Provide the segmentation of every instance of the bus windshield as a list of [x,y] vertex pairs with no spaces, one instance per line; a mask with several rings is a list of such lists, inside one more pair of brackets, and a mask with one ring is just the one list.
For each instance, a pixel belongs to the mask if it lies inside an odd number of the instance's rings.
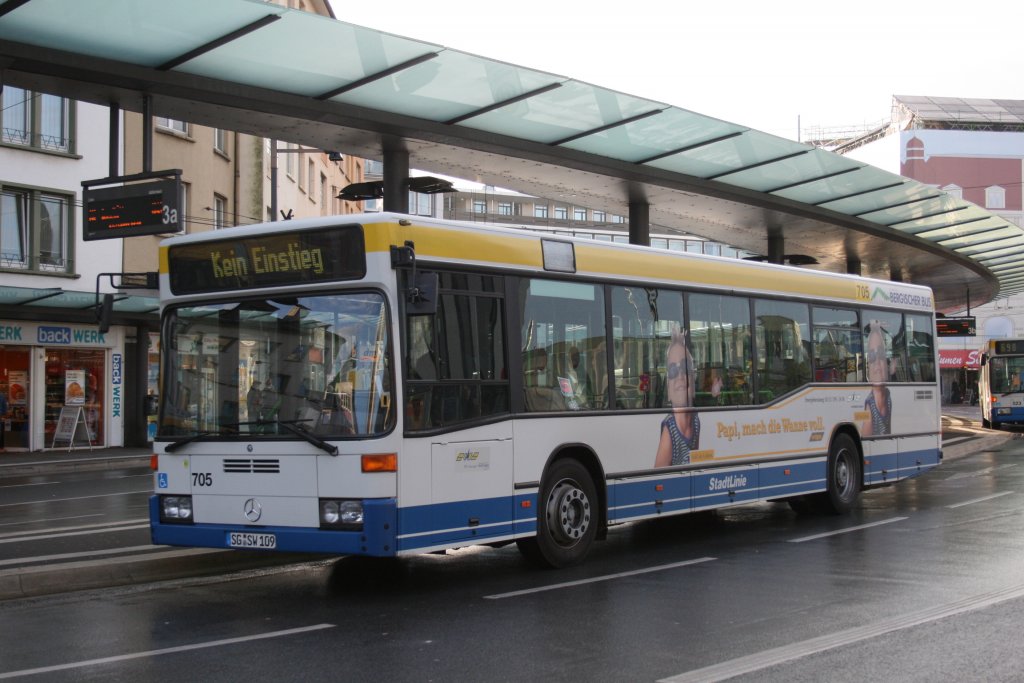
[[391,406],[393,380],[387,309],[383,295],[374,291],[337,294],[273,297],[175,307],[165,311],[162,339],[162,395],[158,436],[172,438],[241,436],[247,439],[264,436],[297,438],[296,429],[324,438],[348,438],[380,435],[390,430],[395,419]]
[[990,358],[990,392],[994,395],[1011,393],[1024,391],[1022,384],[1024,380],[1024,356],[1016,356],[1000,357]]

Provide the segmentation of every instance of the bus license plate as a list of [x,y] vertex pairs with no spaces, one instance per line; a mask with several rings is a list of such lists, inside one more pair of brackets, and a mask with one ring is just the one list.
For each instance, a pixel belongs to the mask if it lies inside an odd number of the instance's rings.
[[273,534],[257,533],[229,533],[229,547],[238,548],[272,549],[276,548],[276,536]]

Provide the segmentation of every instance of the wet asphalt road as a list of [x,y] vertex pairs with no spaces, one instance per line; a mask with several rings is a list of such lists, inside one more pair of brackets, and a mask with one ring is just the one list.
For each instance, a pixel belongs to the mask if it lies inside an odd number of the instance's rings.
[[[996,450],[969,451],[920,478],[864,494],[860,507],[849,517],[798,517],[783,504],[759,504],[717,513],[616,527],[583,566],[555,572],[530,569],[513,548],[474,548],[386,563],[346,558],[217,576],[0,602],[0,679],[62,681],[301,680],[522,680],[653,681],[657,680],[858,681],[1024,680],[1024,657],[1018,644],[1024,622],[1024,441],[1017,434]],[[130,503],[108,513],[132,519]]]

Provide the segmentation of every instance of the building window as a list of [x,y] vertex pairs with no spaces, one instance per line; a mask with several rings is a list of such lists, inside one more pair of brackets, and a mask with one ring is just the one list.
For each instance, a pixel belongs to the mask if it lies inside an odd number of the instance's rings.
[[1005,209],[1005,189],[999,186],[992,186],[985,189],[985,207],[991,209]]
[[573,220],[578,221],[585,221],[587,216],[586,215],[586,209],[582,208],[573,208]]
[[625,220],[623,216],[619,215],[612,215],[611,218],[611,222],[615,224],[621,224],[625,223]]
[[316,172],[315,167],[315,162],[311,159],[307,159],[308,171],[307,178],[308,184],[307,188],[309,199],[315,202],[315,176]]
[[222,154],[227,155],[227,133],[224,129],[218,128],[213,128],[214,142],[214,149]]
[[513,210],[511,202],[498,202],[497,207],[497,211],[498,215],[507,216],[513,215]]
[[330,206],[330,199],[327,190],[327,179],[325,174],[321,173],[320,176],[320,191],[321,211],[321,215],[328,215],[328,210]]
[[70,153],[74,152],[70,138],[72,102],[64,98],[30,91],[5,85],[0,93],[0,109],[3,113],[1,142],[8,144],[21,145],[37,149]]
[[486,213],[486,202],[481,200],[474,200],[473,205],[473,213],[478,214],[482,214]]
[[548,218],[548,205],[534,204],[534,216],[537,218],[541,218],[545,219]]
[[408,202],[409,204],[409,213],[415,215],[429,216],[433,215],[433,199],[432,195],[423,193],[409,192]]
[[963,189],[959,186],[954,184],[950,184],[946,186],[941,188],[942,190],[952,197],[958,199],[963,199]]
[[157,128],[174,132],[183,135],[189,135],[188,124],[183,121],[159,116],[154,118]]
[[227,227],[226,220],[226,199],[220,195],[214,194],[213,219],[213,228],[219,230]]
[[558,220],[568,220],[568,211],[567,207],[561,206],[556,206],[554,209],[554,218]]
[[593,220],[596,222],[606,222],[606,213],[603,211],[593,211]]
[[296,165],[298,154],[290,151],[296,149],[296,145],[290,143],[286,143],[286,148],[289,152],[284,155],[286,158],[286,173],[293,181],[296,176]]
[[6,186],[0,190],[0,268],[5,268],[46,272],[70,272],[70,207],[74,196]]

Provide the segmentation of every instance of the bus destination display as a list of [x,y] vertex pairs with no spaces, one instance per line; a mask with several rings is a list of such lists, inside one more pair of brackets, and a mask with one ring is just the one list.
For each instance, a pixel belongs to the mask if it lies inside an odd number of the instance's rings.
[[936,325],[937,335],[941,337],[946,336],[976,336],[976,319],[973,315],[972,316],[956,317],[936,318]]
[[84,188],[83,193],[84,230],[83,239],[87,241],[179,232],[180,183],[176,180],[162,180],[148,183],[100,188]]
[[230,289],[244,289],[313,282],[358,279],[366,275],[365,254],[362,229],[358,226],[334,226],[324,229],[276,233],[171,246],[168,253],[171,291],[177,294],[208,292]]
[[1005,355],[1024,354],[1024,340],[996,340],[994,343],[994,350],[996,355]]

